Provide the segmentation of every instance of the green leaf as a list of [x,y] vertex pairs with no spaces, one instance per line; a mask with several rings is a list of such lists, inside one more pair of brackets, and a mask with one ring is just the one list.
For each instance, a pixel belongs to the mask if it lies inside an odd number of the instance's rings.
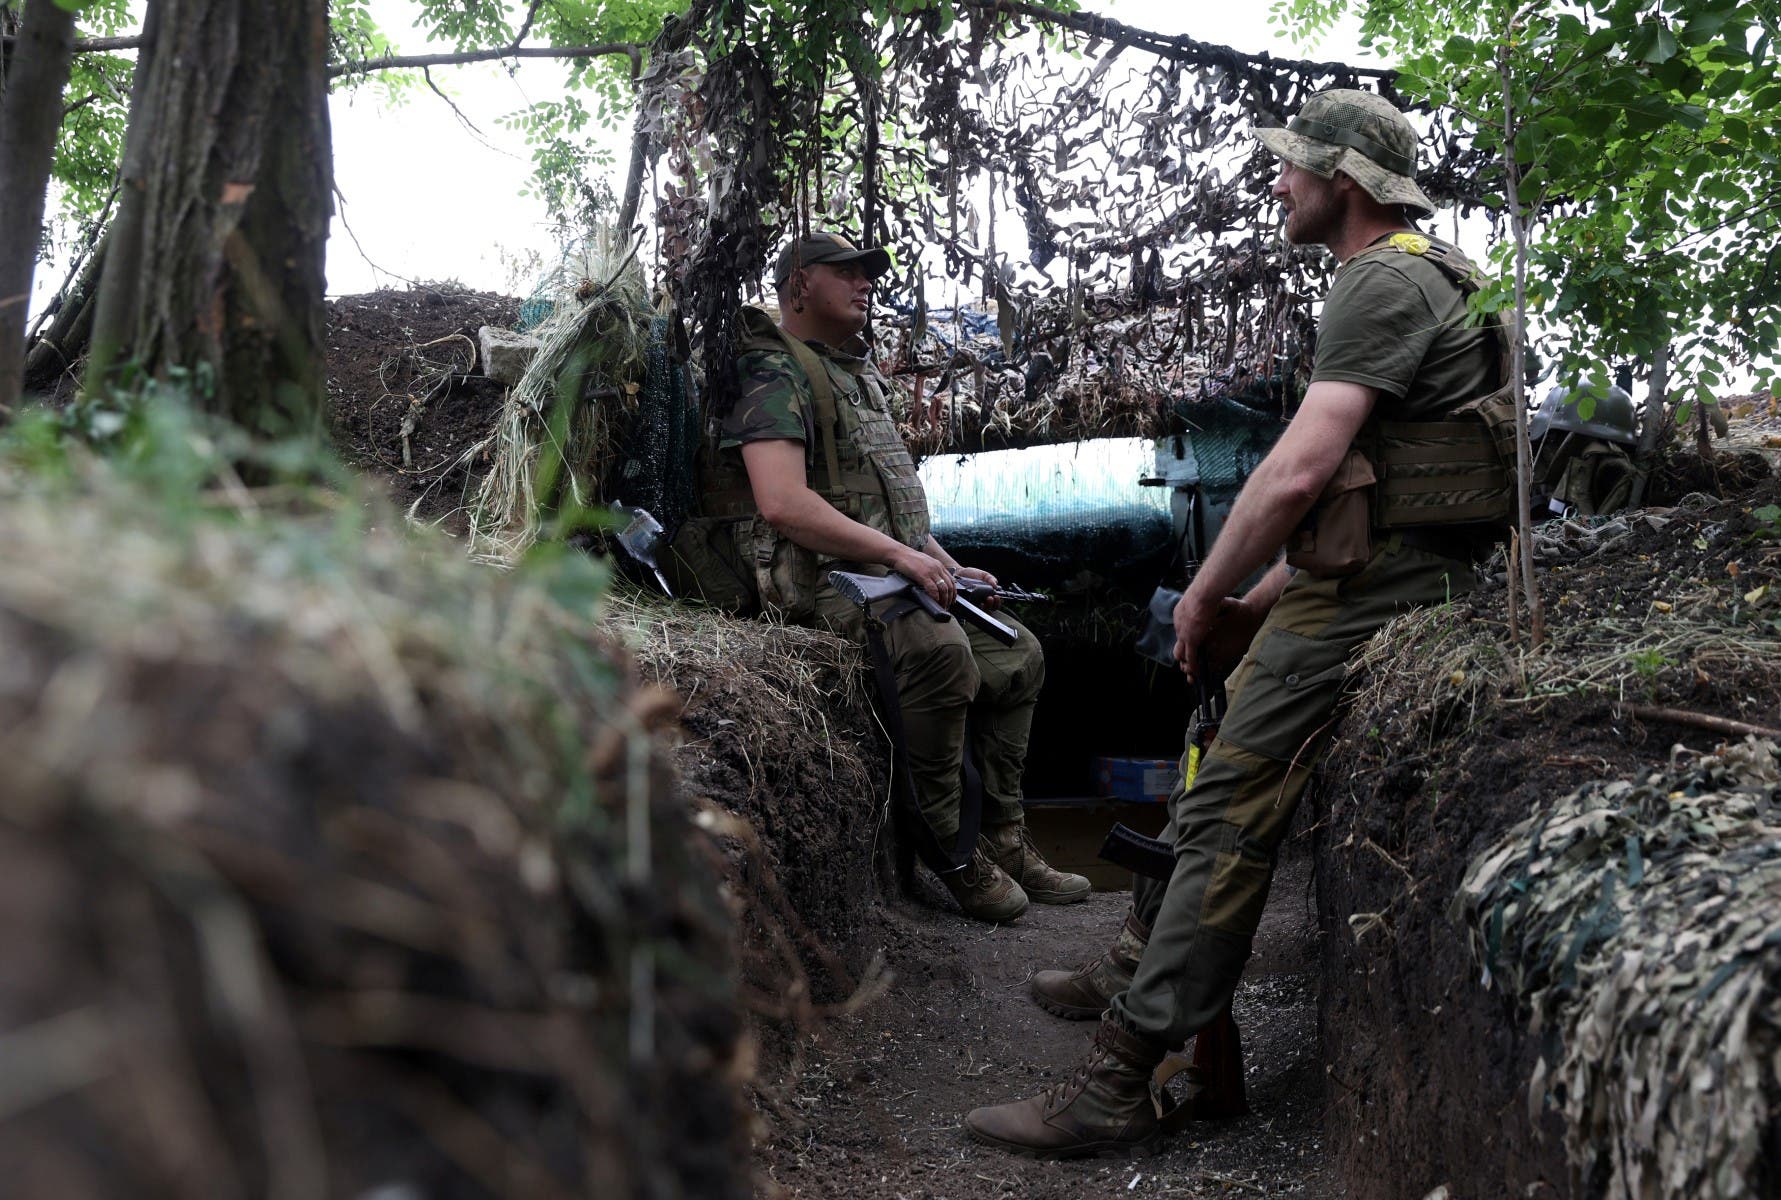
[[1470,38],[1460,35],[1455,35],[1448,38],[1442,48],[1441,57],[1454,66],[1467,66],[1478,58],[1478,45]]

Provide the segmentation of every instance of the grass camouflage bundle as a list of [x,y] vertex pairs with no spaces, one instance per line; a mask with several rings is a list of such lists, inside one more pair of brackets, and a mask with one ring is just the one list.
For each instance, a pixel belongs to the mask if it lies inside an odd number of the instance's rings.
[[1680,760],[1637,781],[1592,782],[1537,813],[1473,861],[1455,905],[1486,971],[1525,1007],[1548,1044],[1529,1090],[1530,1107],[1552,1099],[1567,1117],[1567,1149],[1586,1177],[1605,1178],[1603,1194],[1616,1200],[1692,1200],[1773,1195],[1781,1117],[1781,760],[1777,743],[1752,739],[1714,755]]
[[550,515],[580,513],[608,492],[614,459],[646,371],[653,317],[642,272],[632,249],[610,234],[592,239],[582,251],[568,257],[546,283],[557,297],[553,310],[532,330],[542,343],[534,360],[509,394],[494,432],[463,455],[466,462],[490,455],[492,463],[469,509],[471,554],[498,563],[511,562],[538,541]]

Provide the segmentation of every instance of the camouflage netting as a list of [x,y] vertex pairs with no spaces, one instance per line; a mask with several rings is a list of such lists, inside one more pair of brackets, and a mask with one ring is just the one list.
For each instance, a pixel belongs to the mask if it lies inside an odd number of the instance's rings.
[[[757,286],[773,253],[794,230],[831,225],[895,250],[898,265],[881,286],[897,314],[880,322],[881,356],[909,391],[918,445],[929,451],[1143,433],[1204,374],[1240,364],[1268,371],[1309,344],[1311,299],[1323,291],[1324,255],[1288,247],[1274,234],[1269,187],[1276,165],[1252,134],[1257,123],[1280,124],[1312,93],[1333,86],[1369,86],[1395,98],[1389,74],[1330,63],[1251,55],[1185,37],[1151,34],[1090,13],[978,0],[874,19],[864,7],[811,7],[807,24],[785,8],[697,0],[652,55],[640,83],[638,135],[659,172],[654,182],[656,249],[665,285],[694,322],[717,409],[730,402],[734,310]],[[1470,208],[1482,159],[1438,113],[1422,117],[1428,132],[1421,183],[1431,196]]]
[[1618,1200],[1674,1200],[1771,1195],[1781,1136],[1781,746],[1752,738],[1744,744],[1701,758],[1689,755],[1640,779],[1590,783],[1531,816],[1471,864],[1455,906],[1455,918],[1470,924],[1474,951],[1490,977],[1528,1009],[1549,1043],[1530,1090],[1530,1104],[1550,1095],[1566,1114],[1568,1152],[1586,1174],[1606,1166],[1606,1196]]
[[161,493],[84,470],[73,487],[27,486],[0,464],[0,883],[0,1172],[9,1195],[102,1197],[745,1197],[749,1120],[739,1103],[751,1060],[738,1017],[731,927],[711,846],[693,828],[652,731],[673,721],[674,698],[632,680],[624,653],[590,634],[594,568],[507,574],[479,568],[371,506],[381,532],[361,531],[363,499],[226,488],[198,511],[178,462],[142,473]]

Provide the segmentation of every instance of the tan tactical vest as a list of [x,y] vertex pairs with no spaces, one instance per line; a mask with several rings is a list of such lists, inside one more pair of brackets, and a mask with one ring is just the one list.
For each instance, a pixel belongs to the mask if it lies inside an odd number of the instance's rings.
[[[1510,359],[1516,329],[1513,317],[1499,313],[1494,322],[1499,348],[1499,386],[1487,394],[1456,405],[1446,420],[1390,421],[1370,417],[1309,514],[1287,542],[1286,563],[1318,577],[1343,576],[1360,570],[1371,558],[1378,533],[1427,526],[1463,524],[1508,524],[1515,512],[1515,401]],[[1479,290],[1476,271],[1459,249],[1418,233],[1401,233],[1356,255],[1407,253],[1429,258],[1468,295]]]
[[[1515,405],[1510,356],[1516,332],[1513,316],[1498,313],[1494,321],[1499,347],[1499,386],[1487,394],[1456,405],[1450,419],[1437,421],[1385,421],[1372,418],[1362,429],[1356,448],[1366,454],[1374,469],[1373,524],[1384,529],[1431,525],[1510,521],[1515,508]],[[1459,249],[1421,234],[1400,234],[1355,256],[1410,252],[1432,261],[1467,295],[1480,289],[1476,270]]]
[[[810,486],[839,511],[916,549],[926,546],[930,530],[925,493],[890,410],[887,385],[869,361],[857,369],[816,352],[809,345],[779,329],[763,311],[744,308],[739,353],[766,351],[789,354],[811,386],[816,445],[806,447]],[[793,622],[811,617],[823,563],[817,554],[790,541],[759,514],[739,451],[720,451],[715,426],[702,446],[700,514],[686,521],[672,548],[677,586],[694,592],[709,602],[736,613],[765,609]]]

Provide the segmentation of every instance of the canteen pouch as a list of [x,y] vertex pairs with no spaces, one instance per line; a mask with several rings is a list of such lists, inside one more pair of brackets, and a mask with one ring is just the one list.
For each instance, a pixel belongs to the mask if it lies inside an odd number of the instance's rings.
[[1318,578],[1340,577],[1360,571],[1371,558],[1373,547],[1373,487],[1377,479],[1372,464],[1362,451],[1351,448],[1298,530],[1289,538],[1285,560],[1288,565]]
[[796,623],[810,620],[814,615],[819,576],[817,555],[779,533],[764,517],[757,517],[737,523],[733,528],[738,553],[744,563],[752,565],[756,590],[762,610],[784,621]]

